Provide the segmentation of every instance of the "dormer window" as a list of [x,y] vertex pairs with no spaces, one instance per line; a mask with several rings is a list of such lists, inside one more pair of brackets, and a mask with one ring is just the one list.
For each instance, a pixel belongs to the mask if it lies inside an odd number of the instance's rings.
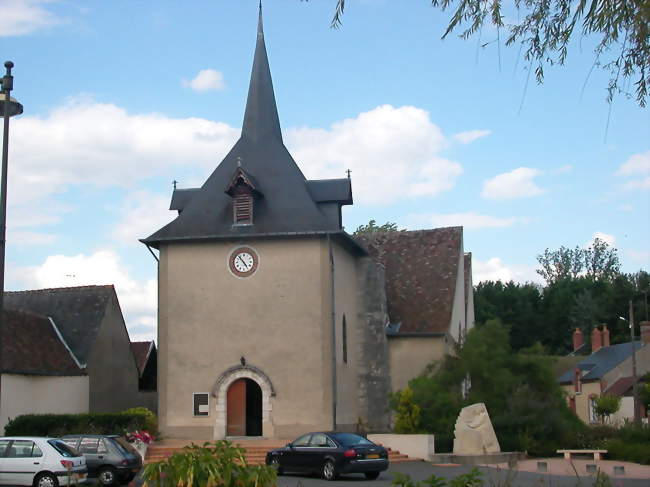
[[234,224],[253,224],[253,196],[250,187],[244,183],[242,178],[239,179],[234,191],[233,204],[233,212]]
[[256,186],[252,177],[245,172],[242,167],[238,167],[233,176],[225,192],[232,197],[233,203],[233,225],[253,225],[254,206],[256,197],[261,195]]

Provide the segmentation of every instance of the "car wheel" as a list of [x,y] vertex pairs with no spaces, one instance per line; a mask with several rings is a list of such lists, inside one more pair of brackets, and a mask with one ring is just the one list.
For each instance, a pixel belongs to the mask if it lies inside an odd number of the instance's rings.
[[273,456],[270,460],[270,466],[276,470],[277,475],[281,475],[283,474],[283,470],[280,464],[279,458],[277,456]]
[[370,480],[374,480],[378,478],[379,474],[379,472],[365,472],[365,475],[366,479]]
[[328,460],[323,464],[322,471],[322,477],[326,480],[331,481],[336,479],[338,475],[336,469],[334,462],[332,460]]
[[97,476],[99,483],[103,486],[113,486],[117,484],[117,478],[115,469],[111,467],[102,467],[98,472]]
[[36,487],[58,487],[59,485],[57,478],[53,474],[47,473],[41,473],[34,479],[33,486]]

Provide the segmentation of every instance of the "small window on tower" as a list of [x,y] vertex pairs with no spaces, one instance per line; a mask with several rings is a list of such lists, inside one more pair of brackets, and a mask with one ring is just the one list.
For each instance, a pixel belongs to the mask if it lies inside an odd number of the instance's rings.
[[260,192],[256,189],[256,185],[252,177],[245,172],[241,167],[238,167],[225,191],[232,199],[233,217],[233,225],[253,225],[253,211],[256,198],[262,196]]

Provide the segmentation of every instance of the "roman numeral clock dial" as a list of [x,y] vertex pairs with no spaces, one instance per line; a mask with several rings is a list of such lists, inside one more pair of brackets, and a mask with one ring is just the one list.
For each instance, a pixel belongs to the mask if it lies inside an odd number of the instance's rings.
[[230,254],[228,261],[229,270],[237,277],[249,277],[256,272],[259,262],[258,254],[251,248],[247,247],[239,247]]

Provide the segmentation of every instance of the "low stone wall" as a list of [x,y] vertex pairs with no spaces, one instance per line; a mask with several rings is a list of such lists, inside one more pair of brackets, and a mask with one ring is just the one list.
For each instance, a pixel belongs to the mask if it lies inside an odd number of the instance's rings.
[[420,434],[369,434],[368,439],[385,447],[400,451],[401,453],[413,458],[417,458],[425,460],[430,460],[433,456],[435,452],[434,441],[434,435]]

